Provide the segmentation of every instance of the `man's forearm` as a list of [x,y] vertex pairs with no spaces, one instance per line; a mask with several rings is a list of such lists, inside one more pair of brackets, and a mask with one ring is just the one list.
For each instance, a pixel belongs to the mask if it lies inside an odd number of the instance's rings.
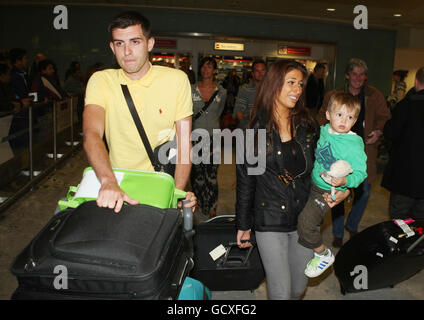
[[85,133],[84,136],[84,149],[86,153],[88,160],[90,164],[93,168],[101,184],[108,182],[116,181],[110,162],[108,154],[105,146],[103,141],[97,134],[93,133]]

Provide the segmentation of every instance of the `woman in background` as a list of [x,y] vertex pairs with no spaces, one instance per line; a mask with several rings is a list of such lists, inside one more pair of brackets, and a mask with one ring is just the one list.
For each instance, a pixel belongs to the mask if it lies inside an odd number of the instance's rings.
[[[199,208],[203,215],[211,217],[216,217],[218,197],[218,183],[217,178],[218,164],[213,164],[213,129],[220,129],[220,125],[219,120],[224,108],[226,99],[226,90],[220,85],[216,84],[215,78],[217,71],[217,63],[213,58],[205,57],[200,61],[199,72],[200,79],[196,84],[192,86],[193,112],[193,130],[201,128],[208,131],[210,139],[206,148],[204,146],[203,150],[207,149],[209,153],[208,161],[203,161],[197,164],[194,160],[191,171],[191,182],[192,190],[197,197]],[[203,111],[206,103],[209,106]],[[195,148],[196,141],[193,145]],[[220,150],[215,151],[220,153]]]
[[409,71],[405,70],[397,70],[393,72],[393,76],[392,78],[394,82],[393,92],[392,93],[387,99],[390,110],[394,110],[393,109],[398,102],[403,99],[406,93],[406,90],[407,86],[405,81],[404,80],[407,76]]

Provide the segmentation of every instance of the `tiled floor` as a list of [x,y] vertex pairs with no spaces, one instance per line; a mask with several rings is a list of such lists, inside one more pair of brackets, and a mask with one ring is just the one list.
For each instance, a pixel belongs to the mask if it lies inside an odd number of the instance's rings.
[[[41,183],[35,190],[27,194],[3,213],[0,217],[0,299],[9,299],[11,295],[17,286],[17,282],[14,276],[8,271],[14,258],[40,230],[51,216],[55,209],[57,200],[65,196],[69,186],[78,184],[81,178],[83,169],[88,166],[84,153],[80,151],[74,157],[67,160],[65,164]],[[424,299],[424,271],[420,272],[408,280],[403,282],[392,288],[342,295],[336,278],[332,269],[316,279],[310,281],[303,299],[308,300],[314,299],[321,300],[381,299],[410,299],[419,300]],[[219,201],[218,214],[234,214],[235,192],[235,166],[230,164],[222,164],[219,168]],[[379,186],[379,181],[372,186],[371,196],[365,213],[360,225],[360,230],[382,221],[389,220],[387,207],[388,199],[388,192]],[[211,292],[213,299],[232,300],[240,300],[251,299],[262,300],[267,298],[266,291],[266,283],[264,282],[254,292],[244,291]],[[325,243],[331,244],[332,239],[331,230],[331,218],[329,214],[325,218],[322,230]],[[198,218],[197,222],[205,220],[203,218]]]

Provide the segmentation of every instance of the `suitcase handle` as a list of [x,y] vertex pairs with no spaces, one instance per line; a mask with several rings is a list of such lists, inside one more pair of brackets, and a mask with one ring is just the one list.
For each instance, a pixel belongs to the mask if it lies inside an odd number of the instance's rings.
[[[237,242],[229,242],[227,247],[226,248],[226,252],[224,258],[220,261],[219,266],[223,267],[224,266],[235,266],[233,265],[242,266],[246,266],[248,262],[253,249],[256,243],[252,241],[248,240],[243,240],[243,242],[248,242],[252,243],[252,246],[248,248],[248,250],[247,254],[243,257],[244,256],[230,257],[229,259],[229,254],[231,250],[231,248],[236,247],[238,247]],[[235,264],[234,261],[239,261],[239,263]]]
[[408,248],[406,252],[408,253],[414,249],[420,242],[424,240],[424,234],[422,235],[420,236],[422,237],[420,237]]

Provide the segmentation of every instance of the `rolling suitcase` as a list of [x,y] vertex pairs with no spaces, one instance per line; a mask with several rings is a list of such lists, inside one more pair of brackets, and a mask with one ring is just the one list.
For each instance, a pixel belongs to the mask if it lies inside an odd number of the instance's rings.
[[183,232],[182,215],[177,209],[162,209],[147,205],[124,206],[119,214],[115,214],[111,209],[99,208],[93,200],[80,205],[75,209],[67,209],[56,214],[13,262],[11,270],[18,280],[19,285],[11,299],[177,299],[187,274],[193,262],[187,253],[187,240]]
[[[241,290],[253,290],[257,288],[264,279],[265,275],[264,271],[257,247],[256,245],[248,249],[239,249],[236,243],[235,215],[227,215],[223,216],[218,216],[198,225],[194,227],[195,232],[193,245],[194,247],[194,267],[189,275],[199,280],[212,291]],[[222,255],[217,257],[210,253],[217,248],[222,251]],[[251,240],[254,244],[254,234],[253,231]]]
[[369,227],[356,235],[341,248],[336,256],[334,266],[335,274],[339,281],[342,294],[349,292],[359,292],[365,290],[372,290],[390,287],[409,278],[424,268],[424,220],[416,220],[408,219],[402,220],[387,221]]

